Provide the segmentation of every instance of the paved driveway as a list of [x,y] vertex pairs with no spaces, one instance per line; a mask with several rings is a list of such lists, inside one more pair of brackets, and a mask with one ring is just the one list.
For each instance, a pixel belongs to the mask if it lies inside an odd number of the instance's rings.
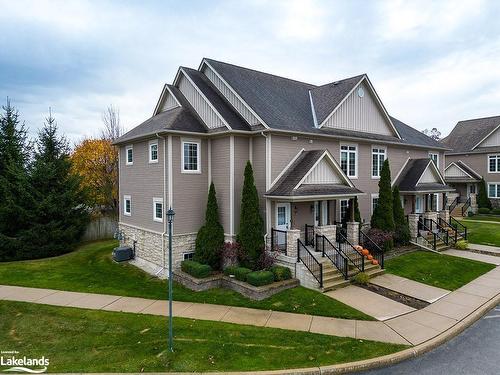
[[500,374],[500,304],[494,309],[458,336],[434,350],[421,356],[390,367],[359,373],[360,375],[397,374],[441,375],[445,374],[484,375]]

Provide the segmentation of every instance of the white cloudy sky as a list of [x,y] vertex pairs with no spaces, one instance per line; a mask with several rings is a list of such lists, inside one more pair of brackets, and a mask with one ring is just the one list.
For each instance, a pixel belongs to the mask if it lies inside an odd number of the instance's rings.
[[164,82],[172,81],[179,65],[197,68],[202,57],[209,57],[317,84],[321,84],[367,72],[390,113],[418,129],[438,127],[445,136],[458,120],[500,114],[500,1],[373,1],[363,0],[329,1],[260,0],[194,1],[88,1],[0,0],[0,99],[10,97],[33,134],[41,125],[50,105],[62,130],[73,140],[97,134],[101,123],[101,112],[109,103],[119,107],[123,125],[129,129],[150,117]]

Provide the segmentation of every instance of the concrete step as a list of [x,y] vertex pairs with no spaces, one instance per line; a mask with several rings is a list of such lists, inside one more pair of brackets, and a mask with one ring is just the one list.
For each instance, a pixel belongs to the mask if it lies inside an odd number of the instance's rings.
[[324,283],[322,291],[325,292],[331,291],[334,290],[350,285],[350,281],[348,280],[342,280],[344,279],[333,282],[326,282]]

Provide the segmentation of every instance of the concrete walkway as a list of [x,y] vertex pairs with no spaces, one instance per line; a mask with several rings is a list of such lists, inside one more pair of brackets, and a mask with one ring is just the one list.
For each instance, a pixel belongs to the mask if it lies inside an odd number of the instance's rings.
[[450,291],[428,285],[402,277],[387,273],[380,276],[370,279],[370,283],[380,286],[405,295],[430,303],[432,303],[447,295]]
[[468,259],[475,260],[483,262],[492,264],[498,266],[500,265],[500,257],[489,255],[482,254],[465,250],[448,249],[442,252],[443,254],[455,256]]
[[479,244],[469,243],[468,247],[470,251],[474,251],[487,253],[487,254],[496,256],[500,256],[500,248],[498,247],[491,246],[487,245],[483,245]]
[[[350,320],[228,306],[173,301],[173,310],[176,317],[216,321],[309,332],[391,343],[418,345],[448,330],[494,299],[500,297],[500,266],[496,268],[459,289],[450,293],[421,310],[416,311],[410,307],[408,313],[383,321],[368,321]],[[60,291],[56,290],[0,285],[0,300],[20,301],[59,306],[65,306],[108,311],[117,311],[164,316],[168,315],[168,302],[163,300],[153,300],[129,297]]]

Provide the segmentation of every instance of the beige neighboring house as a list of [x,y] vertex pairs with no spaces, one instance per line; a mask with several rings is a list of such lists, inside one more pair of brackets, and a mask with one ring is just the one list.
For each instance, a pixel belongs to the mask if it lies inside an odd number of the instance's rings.
[[442,144],[452,150],[446,152],[445,181],[456,189],[456,193],[449,195],[452,210],[455,206],[454,214],[458,216],[470,209],[477,209],[475,202],[479,181],[484,178],[488,195],[493,207],[500,208],[500,116],[466,120],[458,122],[450,134],[442,140]]
[[[453,191],[443,180],[446,147],[389,115],[367,75],[361,75],[318,86],[205,58],[197,69],[180,67],[172,83],[165,85],[151,117],[118,139],[115,144],[120,148],[120,213],[119,224],[128,245],[137,240],[137,264],[153,273],[163,274],[166,265],[167,227],[165,213],[169,206],[174,209],[173,242],[175,267],[193,255],[196,233],[204,221],[208,187],[212,181],[216,188],[221,222],[228,242],[234,240],[238,232],[244,168],[248,160],[252,163],[268,245],[276,233],[286,233],[282,240],[288,243],[287,255],[292,268],[297,260],[297,237],[305,242],[306,224],[316,233],[329,233],[331,241],[335,243],[335,225],[345,229],[349,200],[357,196],[362,220],[368,223],[378,198],[378,182],[383,161],[389,158],[393,182],[401,188],[401,198],[407,214],[437,213],[445,208],[447,192]],[[358,241],[355,226],[346,232],[352,242]]]

